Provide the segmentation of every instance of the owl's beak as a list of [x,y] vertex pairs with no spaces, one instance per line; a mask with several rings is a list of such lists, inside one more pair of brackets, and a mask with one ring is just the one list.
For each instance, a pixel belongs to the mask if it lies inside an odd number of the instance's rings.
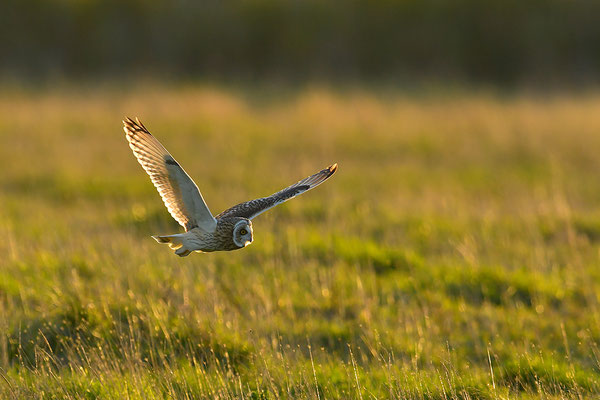
[[248,246],[251,242],[252,241],[248,241],[248,240],[244,242],[244,247]]

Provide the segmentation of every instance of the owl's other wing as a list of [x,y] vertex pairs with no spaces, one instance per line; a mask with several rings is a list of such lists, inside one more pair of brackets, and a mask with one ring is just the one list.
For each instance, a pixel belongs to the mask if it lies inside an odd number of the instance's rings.
[[297,196],[321,184],[335,173],[337,169],[337,164],[334,164],[306,178],[270,196],[253,200],[238,204],[220,213],[216,218],[233,217],[242,217],[251,219],[259,215],[273,207]]
[[197,186],[185,171],[155,137],[151,135],[144,125],[136,118],[136,122],[129,118],[123,121],[126,135],[129,145],[138,161],[149,175],[152,182],[157,189],[166,207],[174,219],[188,231],[197,226],[204,231],[211,232],[215,230],[217,223],[205,202]]

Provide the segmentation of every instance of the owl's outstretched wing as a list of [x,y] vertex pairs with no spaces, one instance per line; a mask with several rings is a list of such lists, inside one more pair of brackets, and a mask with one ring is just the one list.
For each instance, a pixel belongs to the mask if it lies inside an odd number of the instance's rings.
[[322,170],[317,173],[302,180],[270,196],[253,200],[238,204],[220,213],[216,218],[233,217],[242,217],[251,219],[259,215],[273,207],[297,196],[321,184],[335,173],[337,169],[337,164],[334,164],[329,167]]
[[204,231],[211,232],[215,230],[217,223],[205,202],[197,186],[179,164],[162,145],[146,128],[136,117],[136,121],[128,118],[123,121],[126,135],[129,145],[138,161],[149,175],[152,182],[157,189],[166,207],[174,219],[188,231],[193,228],[198,227]]

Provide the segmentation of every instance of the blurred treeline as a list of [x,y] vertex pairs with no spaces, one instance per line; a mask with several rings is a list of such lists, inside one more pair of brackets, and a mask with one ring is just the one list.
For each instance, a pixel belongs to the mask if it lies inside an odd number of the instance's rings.
[[0,74],[27,78],[63,76],[69,77],[126,76],[141,74],[182,77],[323,79],[390,79],[403,81],[415,79],[446,79],[470,82],[512,83],[537,82],[578,83],[596,82],[600,76],[600,1],[590,0],[236,0],[229,1],[154,0],[1,0],[0,5]]

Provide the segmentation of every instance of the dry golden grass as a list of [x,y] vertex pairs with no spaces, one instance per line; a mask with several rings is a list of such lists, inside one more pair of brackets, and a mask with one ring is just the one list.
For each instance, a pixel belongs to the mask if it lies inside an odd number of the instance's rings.
[[[593,94],[544,97],[524,94],[505,97],[482,92],[407,94],[400,92],[315,87],[289,91],[191,86],[134,85],[130,88],[69,86],[51,90],[7,89],[0,94],[0,236],[0,396],[4,398],[436,398],[587,398],[599,395],[600,193],[600,96]],[[341,169],[328,183],[255,219],[255,243],[241,251],[178,258],[148,236],[178,230],[126,144],[120,123],[124,116],[138,116],[196,180],[214,214],[237,202],[271,193],[335,161]]]

